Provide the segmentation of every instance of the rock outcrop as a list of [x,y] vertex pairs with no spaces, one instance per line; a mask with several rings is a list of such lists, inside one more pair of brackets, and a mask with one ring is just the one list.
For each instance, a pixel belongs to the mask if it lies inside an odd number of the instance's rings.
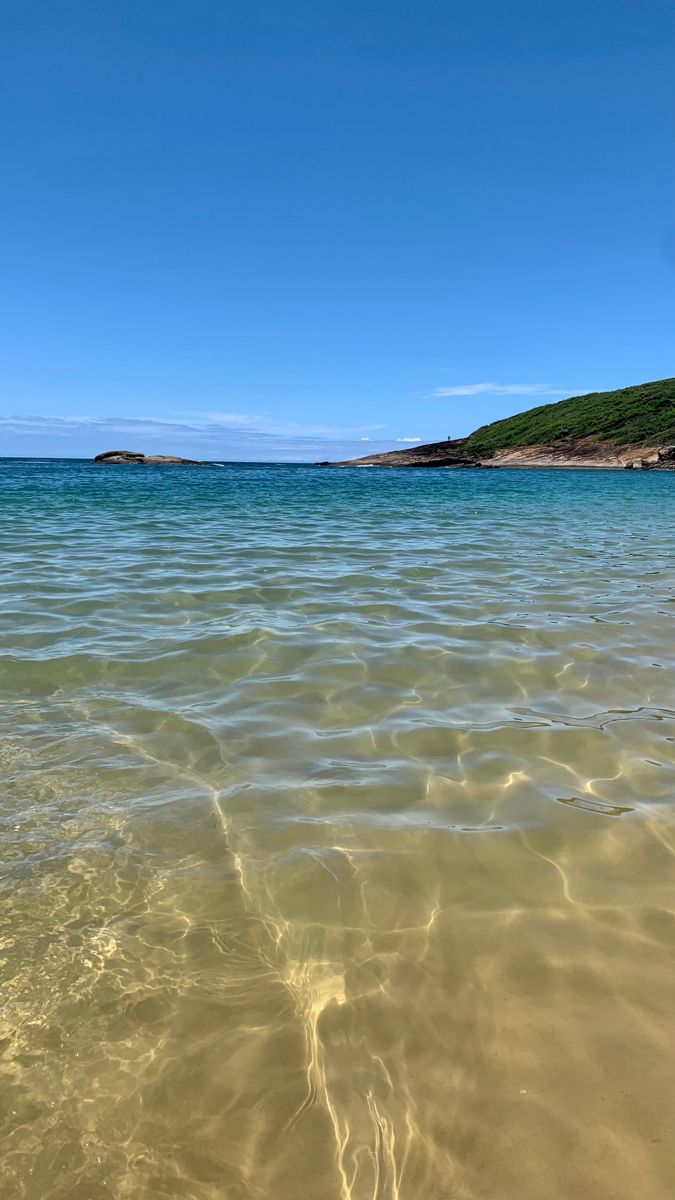
[[139,465],[208,465],[198,460],[187,459],[178,456],[164,455],[145,455],[139,452],[124,450],[112,450],[95,456],[94,463],[107,465],[114,464]]
[[675,446],[619,446],[611,442],[590,437],[577,439],[559,439],[552,443],[494,450],[481,455],[464,448],[468,439],[450,440],[338,462],[323,462],[315,465],[337,467],[378,467],[401,468],[437,467],[462,469],[471,468],[518,468],[675,470]]
[[464,438],[451,439],[334,463],[326,462],[317,465],[338,467],[351,466],[468,468],[472,467],[565,468],[675,470],[675,377],[606,392],[587,393],[535,407],[480,427]]
[[638,458],[628,457],[624,464],[626,469],[634,469],[651,470],[658,469],[675,470],[675,446],[658,447],[654,450],[643,450]]
[[417,446],[406,449],[365,456],[361,458],[332,463],[324,462],[316,464],[323,466],[363,466],[406,467],[472,467],[479,465],[476,457],[462,452],[463,439],[447,439],[447,441]]

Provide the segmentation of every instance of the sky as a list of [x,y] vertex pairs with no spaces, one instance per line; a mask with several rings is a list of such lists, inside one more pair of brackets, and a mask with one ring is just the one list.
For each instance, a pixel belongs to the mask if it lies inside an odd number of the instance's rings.
[[463,0],[161,1],[4,0],[0,23],[0,455],[88,456],[113,447],[208,458],[291,461],[337,458],[461,435],[493,419],[571,395],[675,375],[675,6],[671,0]]

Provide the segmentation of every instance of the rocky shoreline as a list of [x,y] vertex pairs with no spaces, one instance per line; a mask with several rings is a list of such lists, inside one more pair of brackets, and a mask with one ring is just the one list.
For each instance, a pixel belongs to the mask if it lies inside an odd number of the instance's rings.
[[495,450],[481,455],[464,448],[467,439],[449,440],[337,462],[321,462],[315,465],[327,467],[352,467],[484,469],[511,468],[542,469],[602,469],[675,470],[675,446],[622,446],[592,438],[575,439],[561,439],[553,443]]

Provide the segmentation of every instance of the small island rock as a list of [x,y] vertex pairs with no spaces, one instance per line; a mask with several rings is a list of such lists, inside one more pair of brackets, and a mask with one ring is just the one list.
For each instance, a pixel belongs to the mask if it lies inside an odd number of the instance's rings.
[[198,460],[193,460],[171,455],[146,455],[142,453],[125,450],[113,450],[96,455],[93,462],[99,464],[164,465],[208,465]]

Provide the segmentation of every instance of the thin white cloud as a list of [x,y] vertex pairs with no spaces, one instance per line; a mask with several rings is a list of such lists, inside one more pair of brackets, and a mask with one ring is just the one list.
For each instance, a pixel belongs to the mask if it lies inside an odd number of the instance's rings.
[[126,417],[81,415],[56,416],[40,414],[20,415],[0,415],[0,443],[5,454],[20,443],[29,446],[31,453],[42,444],[53,454],[87,454],[118,446],[149,452],[184,453],[197,457],[307,461],[326,458],[343,459],[354,455],[363,440],[370,442],[375,449],[388,449],[380,433],[387,426],[378,424],[345,427],[278,421],[265,414],[187,412],[163,417],[146,416]]
[[372,440],[364,431],[374,432],[384,429],[386,425],[374,424],[351,427],[330,426],[277,421],[261,416],[230,413],[181,414],[175,418],[86,416],[0,415],[0,429],[17,433],[46,433],[59,436],[68,436],[74,432],[121,433],[162,438],[171,433],[189,439],[222,438],[225,433],[231,432],[248,437],[331,439]]
[[240,414],[215,410],[191,411],[185,414],[177,414],[181,421],[198,430],[210,429],[216,426],[219,430],[245,427],[253,432],[259,432],[277,436],[285,436],[341,438],[348,437],[358,440],[360,435],[378,431],[388,427],[384,424],[367,424],[354,427],[346,427],[317,424],[304,424],[296,422],[276,420],[267,414]]
[[571,396],[579,393],[572,389],[565,389],[555,388],[547,384],[502,384],[491,382],[482,382],[437,388],[430,394],[434,397],[456,397],[480,395],[513,395],[536,396]]
[[419,443],[422,439],[418,435],[413,437],[400,437],[396,439],[397,442],[402,443]]

